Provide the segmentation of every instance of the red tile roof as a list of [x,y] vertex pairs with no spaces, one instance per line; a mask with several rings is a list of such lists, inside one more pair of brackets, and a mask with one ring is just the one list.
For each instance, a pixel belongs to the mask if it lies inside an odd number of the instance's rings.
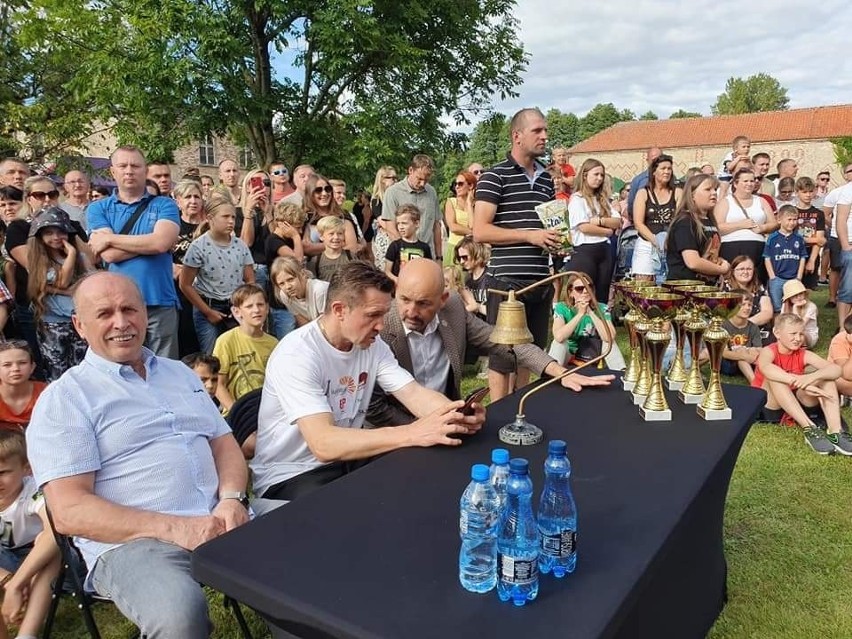
[[737,135],[747,135],[753,143],[798,140],[828,139],[852,135],[852,104],[739,115],[647,121],[634,121],[618,123],[572,147],[571,152],[586,153],[643,149],[653,146],[661,146],[666,149],[723,145],[729,145]]

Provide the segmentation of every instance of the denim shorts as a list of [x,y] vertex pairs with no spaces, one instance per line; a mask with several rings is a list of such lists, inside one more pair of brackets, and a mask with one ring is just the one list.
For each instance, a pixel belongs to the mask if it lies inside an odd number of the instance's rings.
[[8,548],[4,546],[0,546],[0,568],[9,572],[15,572],[20,566],[33,548],[32,544],[26,546],[15,548]]
[[841,251],[841,276],[837,296],[837,301],[848,304],[852,304],[852,250],[847,251]]

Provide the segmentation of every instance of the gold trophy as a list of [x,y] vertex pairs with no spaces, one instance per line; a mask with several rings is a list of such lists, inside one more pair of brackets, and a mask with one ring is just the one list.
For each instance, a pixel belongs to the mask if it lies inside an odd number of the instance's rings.
[[632,400],[635,405],[643,405],[651,389],[652,373],[651,361],[646,340],[646,334],[652,327],[650,321],[644,314],[640,304],[641,300],[650,295],[668,293],[666,289],[656,286],[651,282],[636,282],[633,286],[623,289],[628,306],[637,313],[637,319],[633,321],[641,356],[640,361],[639,374],[632,391]]
[[664,394],[662,380],[662,362],[664,353],[670,341],[670,331],[667,323],[675,318],[686,299],[683,295],[672,293],[653,293],[635,300],[643,315],[651,321],[651,328],[645,335],[646,346],[651,372],[651,381],[648,395],[640,408],[640,414],[645,421],[671,421],[672,415]]
[[699,404],[704,395],[705,387],[698,362],[704,333],[707,327],[707,322],[701,314],[706,308],[694,298],[698,295],[705,292],[710,293],[718,292],[717,288],[704,285],[700,286],[685,287],[678,290],[687,297],[687,308],[691,309],[690,317],[683,325],[686,339],[690,343],[691,365],[687,374],[687,378],[679,393],[679,397],[684,404]]
[[635,289],[638,282],[634,280],[627,280],[613,284],[618,299],[628,306],[628,311],[622,319],[628,331],[630,350],[630,357],[629,362],[622,377],[622,383],[625,391],[633,391],[639,376],[642,363],[642,350],[635,327],[635,322],[641,319],[639,313],[631,307],[626,294],[627,289]]
[[731,419],[732,413],[725,400],[722,389],[720,369],[723,351],[728,342],[730,335],[722,326],[723,321],[736,313],[742,301],[742,295],[737,293],[719,291],[710,293],[698,293],[693,296],[694,303],[701,306],[710,316],[710,322],[703,335],[703,340],[707,346],[710,359],[711,372],[707,390],[697,408],[698,415],[707,421]]
[[[672,391],[680,391],[687,378],[687,372],[684,363],[684,352],[686,336],[683,325],[690,317],[689,310],[682,305],[677,314],[672,320],[672,325],[674,329],[676,342],[676,351],[666,377],[666,387]],[[662,285],[674,293],[681,293],[680,289],[696,286],[700,286],[704,283],[699,280],[666,280]]]

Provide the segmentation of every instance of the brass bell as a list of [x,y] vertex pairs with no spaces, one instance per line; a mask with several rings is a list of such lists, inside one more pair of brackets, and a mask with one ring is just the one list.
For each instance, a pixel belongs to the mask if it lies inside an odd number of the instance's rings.
[[533,342],[533,336],[527,326],[524,303],[516,300],[514,290],[509,290],[508,299],[500,303],[494,329],[491,334],[490,341],[495,344],[512,345],[524,344]]

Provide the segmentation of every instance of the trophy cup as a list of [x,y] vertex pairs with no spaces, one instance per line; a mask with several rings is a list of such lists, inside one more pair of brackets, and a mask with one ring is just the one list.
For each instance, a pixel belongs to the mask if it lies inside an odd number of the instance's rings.
[[707,323],[702,314],[706,307],[696,300],[696,296],[705,292],[713,294],[719,291],[716,287],[703,286],[687,287],[678,290],[687,297],[687,306],[691,308],[690,318],[683,325],[686,338],[689,342],[691,355],[691,365],[687,374],[687,378],[679,393],[679,397],[684,404],[698,404],[702,399],[706,389],[701,375],[700,366],[698,361],[703,338],[703,334],[707,327]]
[[716,291],[711,293],[698,293],[693,296],[695,304],[702,306],[706,313],[710,315],[710,322],[703,335],[703,339],[707,346],[710,359],[711,371],[707,390],[697,408],[697,414],[707,421],[731,419],[732,411],[727,405],[722,391],[720,369],[723,351],[728,342],[730,335],[722,326],[722,322],[736,313],[742,301],[742,295],[737,293]]
[[652,376],[651,362],[649,356],[645,335],[651,328],[651,323],[642,311],[640,303],[646,296],[668,292],[665,288],[657,287],[651,282],[637,282],[631,286],[623,289],[625,300],[630,308],[637,313],[633,325],[637,338],[640,355],[638,376],[632,391],[632,400],[635,405],[642,405],[650,392]]
[[[681,306],[678,313],[672,320],[676,341],[676,352],[666,378],[666,387],[672,391],[680,391],[687,380],[687,372],[684,362],[684,353],[686,338],[684,325],[691,317],[689,305]],[[710,292],[716,290],[715,287],[706,286],[701,280],[668,280],[662,284],[674,293],[685,294],[685,291],[701,291]]]
[[642,362],[642,352],[635,326],[635,322],[641,319],[639,313],[631,306],[626,293],[628,289],[636,288],[638,283],[632,279],[613,284],[618,299],[628,306],[628,312],[624,315],[623,320],[628,332],[630,349],[630,359],[622,378],[623,387],[625,391],[632,391],[638,379]]
[[651,328],[645,334],[646,350],[651,370],[651,381],[648,395],[640,408],[640,414],[645,421],[671,421],[672,414],[665,397],[662,381],[662,362],[664,353],[670,341],[670,332],[666,323],[675,318],[686,299],[683,295],[672,293],[654,293],[635,300],[643,315],[651,321]]

